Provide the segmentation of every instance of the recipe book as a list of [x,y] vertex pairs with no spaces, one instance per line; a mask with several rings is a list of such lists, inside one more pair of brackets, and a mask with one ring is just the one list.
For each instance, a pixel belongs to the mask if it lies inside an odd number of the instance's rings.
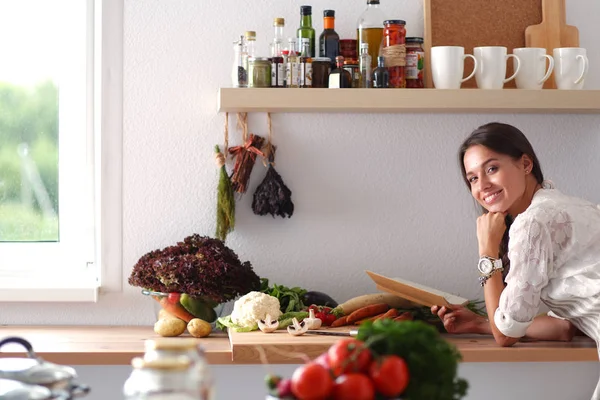
[[462,305],[466,305],[469,301],[468,299],[419,284],[398,278],[389,278],[379,274],[367,270],[366,272],[375,283],[378,289],[395,295],[399,297],[403,298],[424,306],[430,307],[434,305],[445,306],[453,304]]

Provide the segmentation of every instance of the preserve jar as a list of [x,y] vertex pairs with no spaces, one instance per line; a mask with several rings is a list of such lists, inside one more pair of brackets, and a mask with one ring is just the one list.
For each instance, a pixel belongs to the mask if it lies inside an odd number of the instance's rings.
[[331,59],[327,57],[316,57],[312,59],[312,88],[328,88],[329,75],[331,71]]
[[406,37],[406,44],[406,86],[408,88],[424,88],[424,58],[425,54],[422,46],[423,42],[423,38],[417,37]]
[[205,358],[204,352],[197,339],[177,338],[146,339],[145,348],[144,360],[151,361],[167,359],[171,359],[175,357],[185,357],[189,359],[191,364],[189,369],[190,375],[189,383],[196,399],[201,400],[214,400],[215,396],[214,389],[214,381]]
[[339,43],[340,43],[340,55],[347,59],[358,59],[357,40],[355,39],[341,39]]
[[125,400],[195,400],[198,398],[190,391],[189,378],[190,361],[187,357],[167,358],[147,361],[139,357],[135,357],[132,361],[133,370],[123,386],[123,392]]
[[386,20],[384,23],[384,28],[382,46],[382,54],[385,60],[385,65],[389,73],[389,88],[406,88],[405,72],[406,60],[406,32],[404,20]]
[[358,60],[354,59],[345,59],[344,62],[344,69],[348,71],[351,76],[352,88],[360,88],[361,76]]
[[271,87],[271,62],[268,58],[260,57],[254,57],[249,59],[248,64],[248,87],[253,88],[266,88]]

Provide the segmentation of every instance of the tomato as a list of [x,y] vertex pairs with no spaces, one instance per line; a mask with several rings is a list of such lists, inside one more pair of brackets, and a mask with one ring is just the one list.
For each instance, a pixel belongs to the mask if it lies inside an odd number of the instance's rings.
[[325,315],[325,321],[322,322],[327,326],[331,326],[331,324],[338,318],[333,314],[330,313]]
[[180,300],[181,296],[181,294],[179,293],[173,292],[168,294],[168,298],[167,299],[170,304],[178,304]]
[[367,372],[372,359],[372,356],[370,351],[363,342],[352,338],[340,340],[329,348],[328,353],[329,362],[331,369],[336,376],[346,373],[353,372]]
[[336,380],[333,389],[333,400],[373,400],[375,397],[375,390],[372,382],[367,376],[359,373],[350,373],[339,376]]
[[333,388],[333,380],[329,370],[317,363],[311,362],[297,368],[294,372],[291,379],[291,390],[298,400],[324,400],[328,398]]
[[369,375],[373,382],[377,392],[387,397],[395,397],[404,392],[409,382],[409,372],[408,367],[404,359],[394,355],[387,355],[378,360],[373,361],[369,369]]
[[329,360],[327,351],[313,360],[313,362],[321,365],[327,369],[329,370],[330,368]]

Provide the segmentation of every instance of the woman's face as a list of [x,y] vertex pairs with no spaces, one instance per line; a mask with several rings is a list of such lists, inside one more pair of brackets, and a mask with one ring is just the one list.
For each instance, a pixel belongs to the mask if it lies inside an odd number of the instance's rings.
[[482,145],[473,145],[466,152],[463,159],[467,179],[470,185],[472,195],[478,203],[490,212],[508,212],[515,217],[517,215],[510,210],[520,209],[523,202],[526,188],[526,178],[531,169],[532,163],[528,156],[524,156],[518,160],[506,155],[497,153]]

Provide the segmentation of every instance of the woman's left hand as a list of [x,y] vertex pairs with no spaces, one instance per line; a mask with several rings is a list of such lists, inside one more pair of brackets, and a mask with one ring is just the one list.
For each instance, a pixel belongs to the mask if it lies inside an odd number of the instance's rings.
[[506,230],[505,217],[505,213],[494,213],[490,212],[480,216],[477,220],[477,235],[478,239],[480,256],[498,257],[501,241]]

